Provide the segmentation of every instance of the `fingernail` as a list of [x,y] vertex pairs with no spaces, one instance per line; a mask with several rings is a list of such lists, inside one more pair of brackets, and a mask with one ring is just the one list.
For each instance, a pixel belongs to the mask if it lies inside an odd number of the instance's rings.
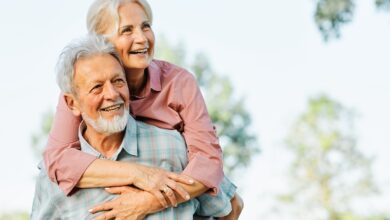
[[173,206],[176,207],[177,207],[177,203]]
[[190,184],[194,183],[194,180],[190,179],[189,182]]
[[188,200],[190,199],[190,196],[188,195],[187,194],[185,198],[187,199],[185,200]]
[[91,213],[92,211],[92,209],[90,209],[87,211]]

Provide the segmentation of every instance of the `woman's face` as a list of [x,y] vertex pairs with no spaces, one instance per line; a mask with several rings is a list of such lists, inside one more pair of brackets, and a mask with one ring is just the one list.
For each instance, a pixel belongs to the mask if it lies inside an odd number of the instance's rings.
[[141,6],[133,2],[122,4],[118,9],[120,18],[119,25],[119,29],[116,35],[110,39],[121,57],[124,66],[127,71],[143,70],[148,67],[153,58],[154,52],[154,43],[155,39],[149,19]]

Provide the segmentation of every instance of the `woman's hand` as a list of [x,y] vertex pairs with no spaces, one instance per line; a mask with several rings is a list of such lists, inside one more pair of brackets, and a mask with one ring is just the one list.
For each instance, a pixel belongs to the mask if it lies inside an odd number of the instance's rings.
[[189,185],[194,183],[193,179],[185,175],[181,175],[158,168],[151,167],[137,164],[134,174],[133,185],[141,189],[149,192],[155,196],[159,201],[163,207],[168,207],[168,203],[163,194],[164,193],[167,198],[172,206],[177,206],[177,199],[175,195],[175,191],[179,195],[185,200],[189,200],[190,196],[185,189],[177,183],[181,183]]
[[[193,185],[195,181],[191,178],[183,174],[178,174],[161,169],[147,166],[135,163],[121,162],[102,159],[97,159],[88,167],[77,185],[80,188],[107,187],[129,185],[133,185],[145,191],[147,191],[154,195],[160,202],[163,207],[168,207],[168,202],[174,206],[177,202],[176,193],[186,201],[190,198],[188,193],[179,183],[184,185]],[[167,199],[163,196],[165,195]]]

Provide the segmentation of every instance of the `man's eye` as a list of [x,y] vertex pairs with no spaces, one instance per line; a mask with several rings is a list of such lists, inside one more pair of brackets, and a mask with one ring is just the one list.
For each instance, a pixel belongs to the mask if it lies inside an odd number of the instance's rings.
[[94,92],[98,91],[101,87],[101,85],[95,85],[90,91],[90,92]]

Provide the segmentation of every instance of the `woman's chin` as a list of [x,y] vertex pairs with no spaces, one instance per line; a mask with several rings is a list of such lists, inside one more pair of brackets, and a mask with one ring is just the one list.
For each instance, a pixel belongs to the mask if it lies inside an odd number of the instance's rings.
[[142,59],[136,58],[131,59],[131,61],[124,64],[127,70],[128,69],[146,69],[150,64],[152,59],[150,58],[146,58],[146,57]]

